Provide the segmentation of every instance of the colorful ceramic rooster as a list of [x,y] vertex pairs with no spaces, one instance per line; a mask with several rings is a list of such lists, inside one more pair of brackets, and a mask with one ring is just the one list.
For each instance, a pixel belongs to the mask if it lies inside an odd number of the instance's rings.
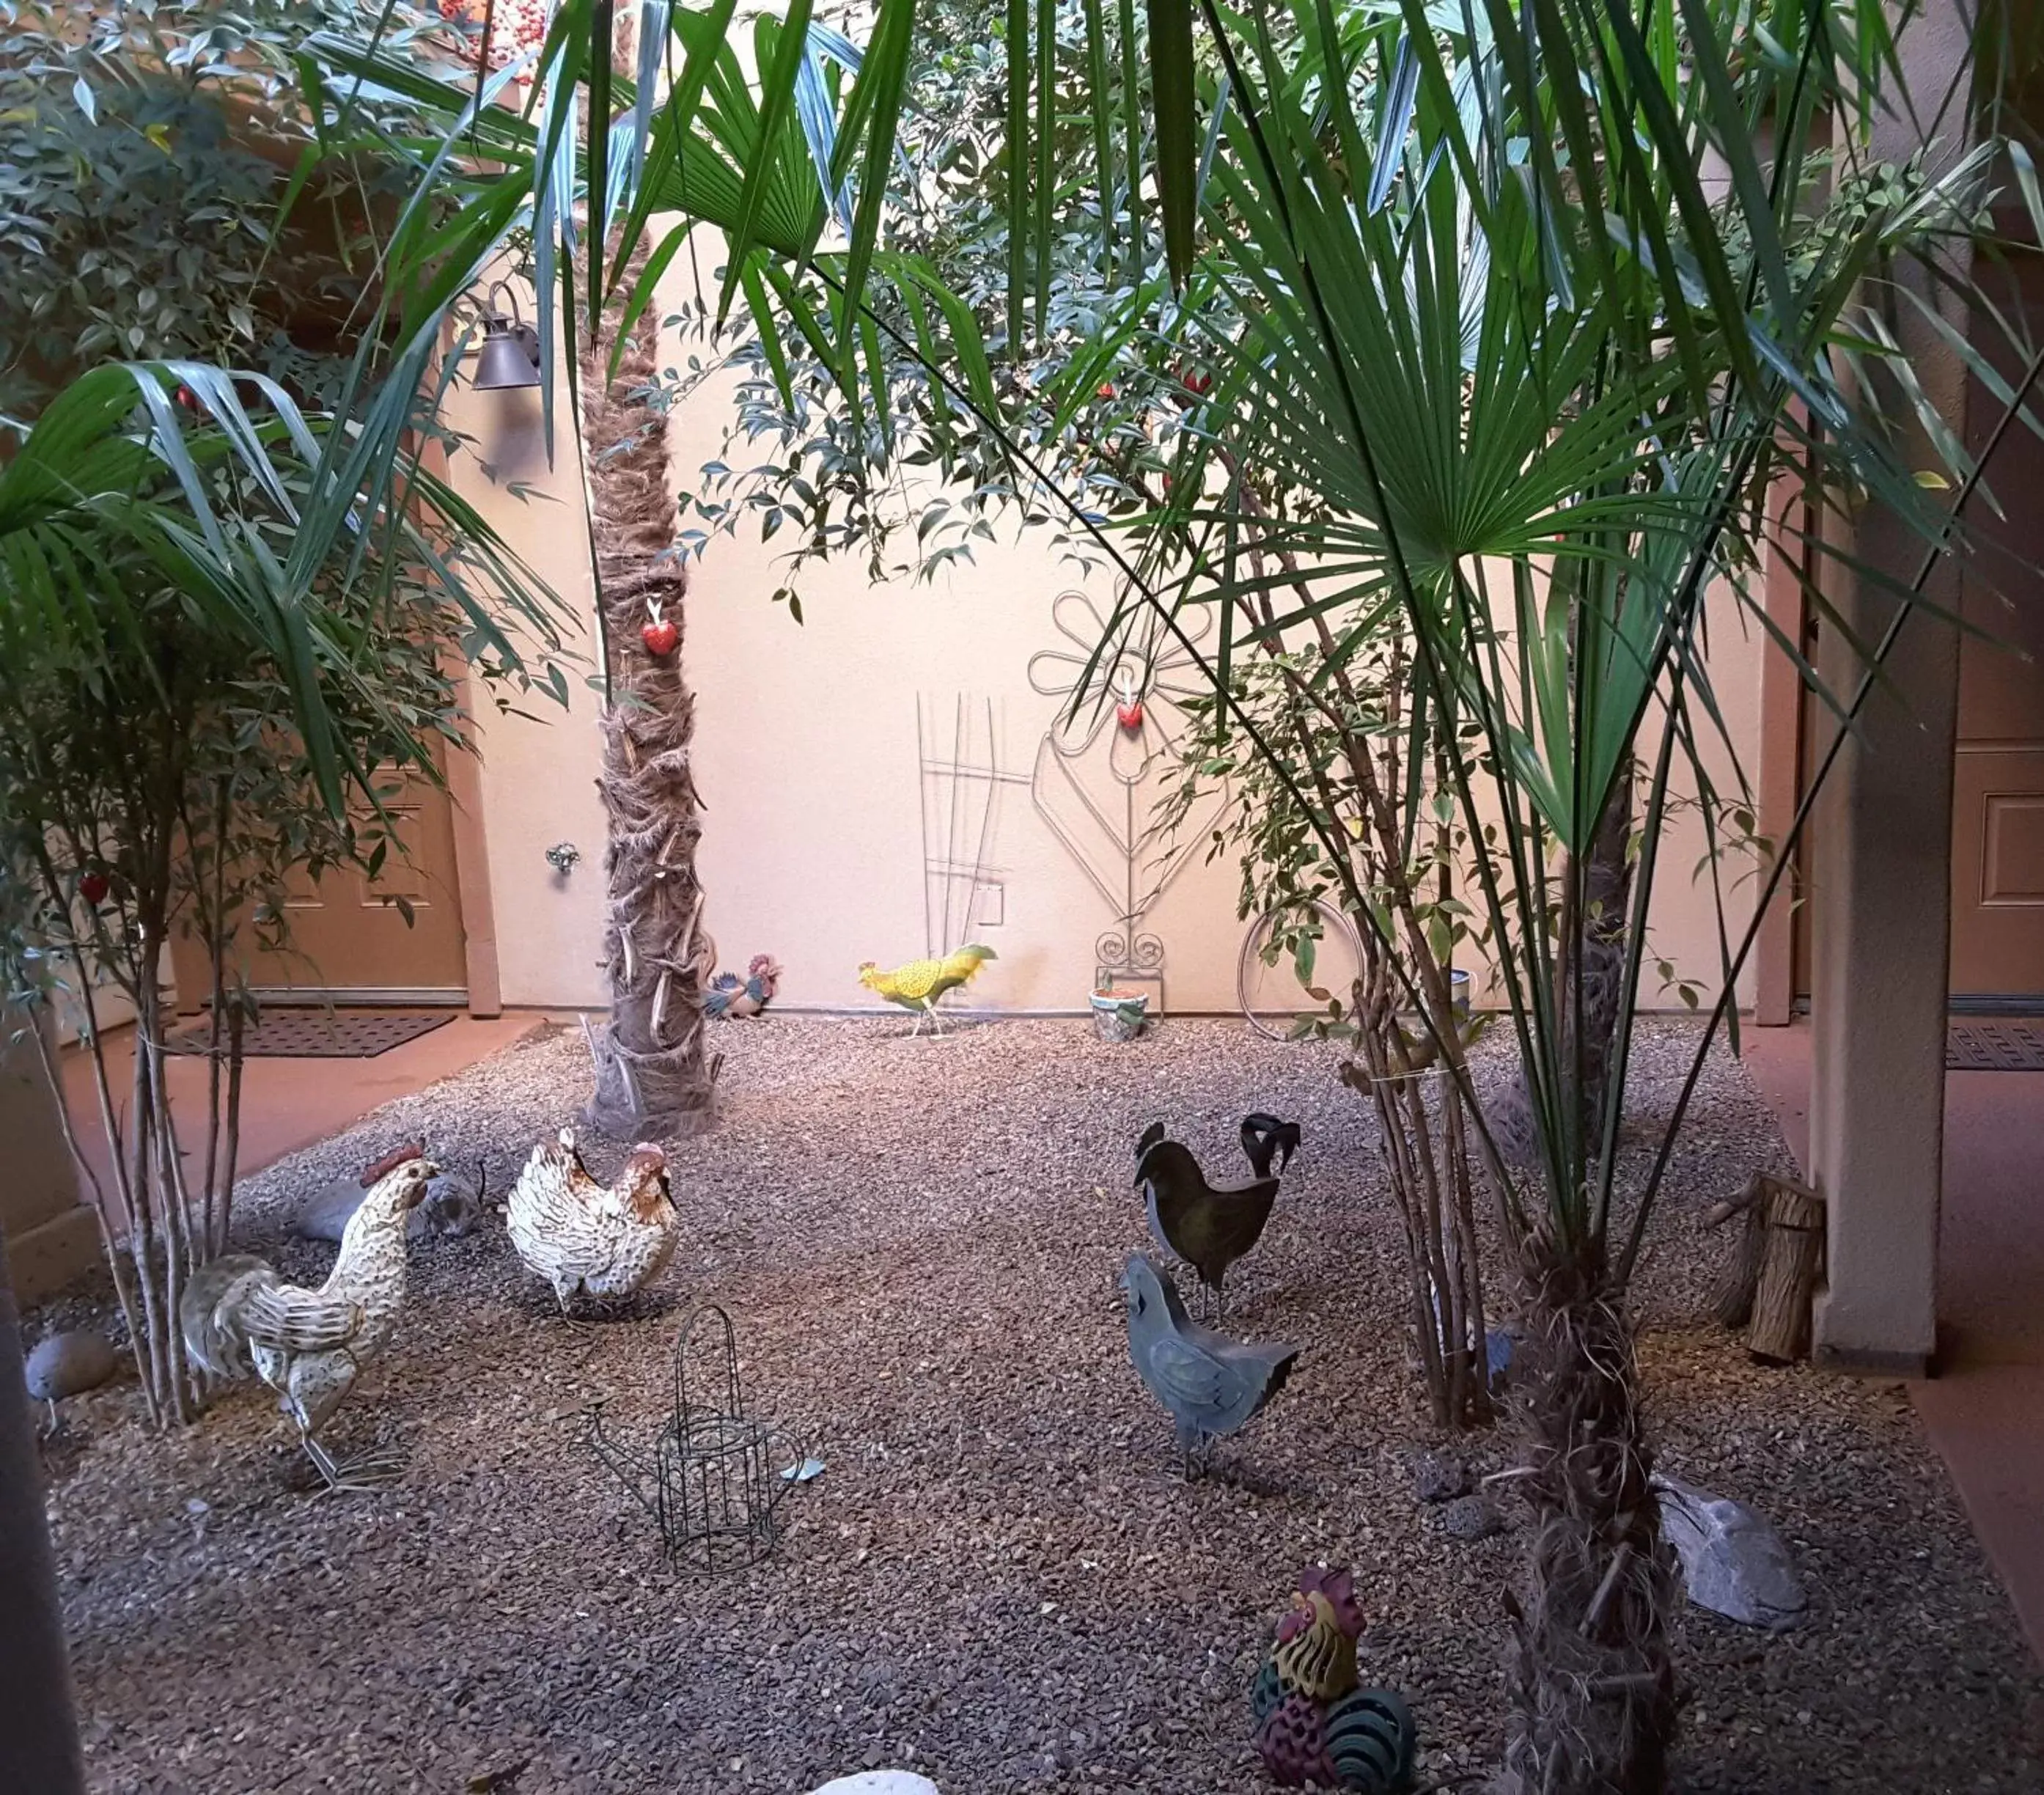
[[1251,1694],[1258,1753],[1274,1781],[1285,1787],[1315,1786],[1366,1791],[1370,1795],[1399,1795],[1410,1787],[1417,1739],[1413,1717],[1404,1699],[1392,1691],[1360,1689],[1355,1647],[1363,1624],[1350,1570],[1312,1567],[1301,1574],[1293,1607],[1278,1624],[1275,1643],[1254,1681]]
[[998,958],[993,950],[980,944],[967,944],[940,959],[920,959],[885,972],[873,961],[863,962],[859,970],[859,983],[885,999],[919,1014],[915,1032],[919,1033],[925,1019],[940,1033],[936,1005],[949,990],[966,985],[977,974],[982,963]]
[[762,954],[751,959],[745,977],[730,971],[717,975],[703,994],[703,1007],[705,1016],[718,1019],[741,1019],[758,1017],[774,996],[782,969],[771,956]]

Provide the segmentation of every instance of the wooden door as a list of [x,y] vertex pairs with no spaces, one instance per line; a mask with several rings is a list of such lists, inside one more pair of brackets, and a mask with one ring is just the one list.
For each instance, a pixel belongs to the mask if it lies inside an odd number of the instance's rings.
[[[1962,601],[1967,621],[1988,639],[1970,635],[1962,642],[1953,800],[1951,989],[1955,1002],[2044,999],[2044,510],[2034,497],[2044,486],[2044,443],[2019,425],[2004,434],[1986,478],[2004,512],[1975,502],[1977,531],[1992,545],[1981,556],[1984,578],[1967,582]],[[2032,321],[2044,320],[2044,258],[2021,255],[2013,271],[1997,277],[2004,298],[2025,306]],[[2001,409],[1993,396],[1976,384],[1968,402],[1969,450],[1979,453]]]
[[[295,997],[346,1002],[463,1004],[467,1001],[465,939],[459,904],[451,803],[445,790],[415,775],[407,775],[386,802],[396,839],[375,880],[353,867],[332,869],[317,882],[298,874],[287,893],[290,947],[280,953],[242,949],[241,971],[250,986],[273,1001]],[[206,986],[202,964],[183,965],[189,951],[179,959],[179,994],[187,1005],[197,1003]]]

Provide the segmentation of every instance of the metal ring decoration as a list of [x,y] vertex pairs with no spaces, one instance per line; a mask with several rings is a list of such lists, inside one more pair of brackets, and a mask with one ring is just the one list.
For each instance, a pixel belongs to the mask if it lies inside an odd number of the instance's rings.
[[[1290,1023],[1297,1020],[1296,1013],[1282,1028],[1267,1025],[1251,1001],[1252,970],[1262,965],[1262,952],[1279,913],[1273,908],[1260,913],[1246,932],[1238,963],[1237,986],[1238,1004],[1243,1015],[1257,1032],[1272,1040],[1291,1039]],[[1360,960],[1363,948],[1361,936],[1346,914],[1324,901],[1315,900],[1310,906],[1320,922],[1323,940],[1340,940],[1348,944]]]

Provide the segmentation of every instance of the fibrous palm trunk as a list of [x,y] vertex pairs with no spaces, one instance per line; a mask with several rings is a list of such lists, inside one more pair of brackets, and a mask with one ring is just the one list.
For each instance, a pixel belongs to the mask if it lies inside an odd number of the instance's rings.
[[1527,1243],[1523,1381],[1519,1386],[1524,1455],[1519,1487],[1535,1517],[1528,1602],[1507,1597],[1513,1624],[1508,1668],[1512,1706],[1500,1795],[1662,1795],[1675,1716],[1675,1682],[1667,1624],[1675,1593],[1670,1554],[1662,1541],[1640,1407],[1631,1327],[1595,1254],[1542,1237]]
[[[664,415],[644,396],[656,375],[659,310],[647,307],[627,340],[614,379],[606,379],[611,334],[594,331],[581,371],[583,438],[609,687],[600,786],[609,821],[605,964],[611,997],[609,1024],[595,1037],[596,1088],[586,1114],[591,1125],[617,1140],[693,1135],[712,1121],[718,1059],[705,1052],[701,993],[704,971],[715,955],[703,924],[704,894],[694,867],[701,811],[692,773],[693,701],[685,680],[679,644],[656,654],[642,638],[645,625],[663,618],[681,629],[686,571],[674,550],[677,511],[669,482]],[[629,270],[622,290],[632,290],[637,271]]]
[[[1556,1006],[1562,1033],[1559,1051],[1565,1066],[1574,1067],[1577,1017],[1582,1020],[1579,1123],[1592,1155],[1600,1154],[1610,1057],[1622,1004],[1632,1000],[1624,989],[1633,867],[1629,848],[1632,817],[1630,782],[1622,782],[1607,805],[1583,867],[1581,927],[1575,926],[1573,901],[1567,905],[1561,929],[1563,962]],[[1523,1064],[1512,1082],[1489,1108],[1489,1124],[1506,1164],[1527,1170],[1540,1165],[1546,1148]]]

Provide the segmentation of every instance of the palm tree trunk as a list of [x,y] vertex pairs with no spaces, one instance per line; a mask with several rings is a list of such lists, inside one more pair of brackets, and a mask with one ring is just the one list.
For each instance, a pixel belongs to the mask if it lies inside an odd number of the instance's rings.
[[1667,1624],[1675,1593],[1670,1554],[1660,1538],[1650,1451],[1642,1425],[1631,1328],[1599,1263],[1543,1237],[1528,1245],[1521,1491],[1534,1512],[1530,1606],[1507,1596],[1513,1628],[1508,1665],[1512,1707],[1500,1795],[1662,1795],[1675,1718],[1675,1682]]
[[609,819],[605,963],[611,998],[609,1024],[596,1037],[596,1088],[586,1113],[590,1125],[618,1140],[696,1134],[712,1122],[717,1057],[705,1053],[701,979],[715,953],[703,924],[704,895],[695,869],[700,806],[692,775],[693,701],[685,679],[679,644],[656,654],[642,636],[646,625],[663,618],[681,628],[686,571],[675,552],[676,509],[669,479],[664,414],[644,396],[657,375],[659,309],[650,306],[629,335],[614,381],[605,379],[612,336],[594,331],[581,370],[583,440],[609,690],[599,786]]
[[[1620,782],[1602,813],[1582,871],[1586,913],[1578,929],[1573,901],[1566,901],[1559,928],[1563,960],[1556,1008],[1562,1021],[1563,1062],[1573,1069],[1579,988],[1583,1038],[1578,1123],[1593,1160],[1600,1155],[1609,1059],[1622,1005],[1634,1000],[1623,989],[1634,867],[1629,850],[1633,817],[1630,780]],[[1525,1067],[1520,1065],[1510,1085],[1488,1108],[1490,1128],[1507,1164],[1524,1170],[1541,1166],[1545,1151]]]

